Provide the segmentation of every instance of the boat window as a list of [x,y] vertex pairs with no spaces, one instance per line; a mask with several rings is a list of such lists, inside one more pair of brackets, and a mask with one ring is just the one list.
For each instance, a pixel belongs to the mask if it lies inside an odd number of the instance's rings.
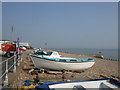
[[66,62],[66,60],[62,59],[61,59],[58,61]]
[[92,60],[94,59],[88,58],[88,60]]
[[78,61],[76,60],[69,60],[72,61]]
[[53,53],[51,52],[47,52],[47,55],[51,55]]

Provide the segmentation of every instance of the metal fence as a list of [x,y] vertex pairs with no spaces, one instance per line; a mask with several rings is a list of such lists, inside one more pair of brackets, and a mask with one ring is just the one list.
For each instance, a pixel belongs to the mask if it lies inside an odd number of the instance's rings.
[[13,72],[15,73],[16,71],[16,66],[18,65],[19,67],[19,64],[22,59],[20,56],[15,53],[14,54],[14,55],[7,59],[2,61],[1,63],[0,61],[0,66],[2,67],[0,67],[2,71],[1,70],[0,80],[0,84],[1,82],[0,87],[8,85],[9,81],[8,83],[8,73],[12,71]]

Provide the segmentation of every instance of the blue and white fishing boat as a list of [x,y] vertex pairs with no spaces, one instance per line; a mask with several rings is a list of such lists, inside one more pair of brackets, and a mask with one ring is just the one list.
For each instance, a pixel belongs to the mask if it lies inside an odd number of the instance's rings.
[[36,86],[36,89],[52,90],[67,90],[65,89],[70,90],[90,90],[88,89],[92,90],[94,88],[101,90],[115,90],[113,89],[118,90],[119,87],[120,89],[120,82],[114,79],[110,78],[106,78],[104,79],[94,79],[88,80],[76,81],[62,82],[49,83],[45,83],[42,85]]
[[59,53],[55,51],[51,52],[46,52],[46,53],[45,55],[33,54],[30,55],[33,62],[36,67],[39,68],[51,69],[56,70],[68,70],[77,71],[90,68],[91,67],[94,65],[95,61],[94,59],[88,59],[90,58],[86,59],[81,59],[71,58],[65,57],[61,57],[61,55],[59,55]]

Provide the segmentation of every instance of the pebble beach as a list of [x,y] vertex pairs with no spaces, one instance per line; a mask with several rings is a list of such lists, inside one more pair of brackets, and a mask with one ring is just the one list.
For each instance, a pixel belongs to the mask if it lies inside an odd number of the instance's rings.
[[68,54],[70,53],[58,52],[63,56],[67,57],[80,58],[91,58],[95,60],[95,64],[90,68],[86,70],[82,71],[79,73],[74,73],[73,76],[77,78],[84,79],[92,79],[107,78],[114,78],[112,77],[119,79],[120,79],[118,71],[118,62],[116,61],[107,60],[98,58],[91,57],[84,55]]
[[[75,81],[75,80],[79,81],[80,80],[95,79],[108,78],[114,78],[120,81],[120,79],[118,71],[118,61],[105,60],[103,59],[93,57],[84,55],[72,54],[63,52],[59,52],[60,55],[64,57],[79,58],[91,58],[95,60],[95,63],[91,68],[77,72],[68,73],[64,73],[64,78],[67,80]],[[30,80],[33,81],[36,76],[35,74],[31,75],[29,72],[29,70],[36,68],[33,63],[29,56],[30,50],[29,52],[25,52],[22,56],[23,60],[21,64],[21,68],[20,67],[17,69],[21,69],[19,70],[19,75],[15,83],[11,82],[14,80],[9,81],[14,84],[10,87],[20,87],[24,84],[26,80]],[[39,73],[38,75],[40,79],[40,82],[44,83],[45,82],[56,82],[64,80],[62,79],[63,75],[61,74],[53,74],[43,73]],[[10,73],[9,76],[12,76],[13,74],[14,73]]]

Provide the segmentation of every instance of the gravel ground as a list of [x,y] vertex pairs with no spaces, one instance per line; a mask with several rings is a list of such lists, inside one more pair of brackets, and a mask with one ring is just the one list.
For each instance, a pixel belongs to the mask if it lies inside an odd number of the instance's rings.
[[97,78],[101,78],[110,77],[120,79],[120,77],[117,75],[119,74],[118,71],[118,62],[116,61],[107,60],[98,58],[91,57],[84,55],[78,55],[65,53],[61,52],[60,54],[63,56],[71,57],[80,58],[94,58],[92,59],[96,60],[94,65],[90,68],[89,69],[82,71],[84,72],[77,74],[79,73],[75,74],[75,77],[80,77],[87,78],[88,77],[93,79]]
[[[118,63],[117,61],[113,61],[107,60],[91,57],[84,55],[69,54],[69,53],[60,52],[58,53],[64,57],[82,58],[92,58],[96,60],[94,65],[90,68],[89,69],[80,71],[81,72],[65,73],[64,75],[58,74],[53,74],[39,73],[38,75],[41,81],[41,82],[45,83],[43,82],[53,82],[62,81],[63,79],[62,77],[64,76],[65,79],[74,80],[81,80],[92,79],[107,78],[114,78],[118,80],[120,80],[120,77],[118,75]],[[36,76],[37,75],[32,75],[28,73],[30,69],[35,68],[32,62],[29,57],[29,55],[28,55],[30,51],[29,52],[25,52],[22,56],[23,60],[22,65],[22,70],[19,74],[19,77],[17,81],[15,82],[20,84],[18,85],[20,86],[16,85],[14,85],[12,86],[19,87],[23,85],[26,80],[33,80]]]

